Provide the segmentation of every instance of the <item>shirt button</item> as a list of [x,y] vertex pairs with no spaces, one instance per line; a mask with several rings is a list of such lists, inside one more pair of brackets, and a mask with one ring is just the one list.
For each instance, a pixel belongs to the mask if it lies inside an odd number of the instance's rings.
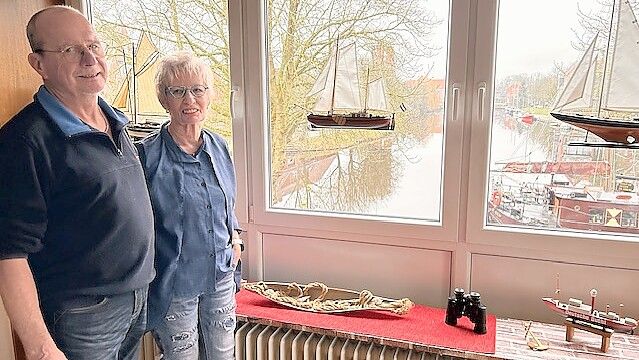
[[204,180],[201,184],[201,186],[206,186],[206,182],[205,184]]
[[214,253],[210,253],[209,255],[210,257],[214,257],[216,255]]
[[208,229],[208,233],[212,233],[214,231],[212,229]]
[[207,205],[207,209],[211,209],[213,207],[210,205],[211,204]]

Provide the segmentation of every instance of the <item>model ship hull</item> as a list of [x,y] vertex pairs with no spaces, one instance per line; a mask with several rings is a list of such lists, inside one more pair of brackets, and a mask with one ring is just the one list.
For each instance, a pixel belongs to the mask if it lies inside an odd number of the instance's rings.
[[491,202],[488,202],[488,214],[489,222],[493,224],[500,225],[526,225],[517,219],[516,219],[514,215],[508,212],[501,209]]
[[[639,224],[634,214],[639,213],[639,206],[636,195],[621,192],[605,193],[610,196],[597,201],[590,198],[578,198],[587,194],[583,192],[574,192],[570,194],[556,194],[553,201],[547,205],[553,209],[552,217],[544,217],[540,215],[524,222],[521,210],[503,205],[499,206],[491,201],[488,202],[487,214],[489,223],[496,225],[535,226],[545,226],[594,232],[609,232],[635,234],[639,229]],[[625,196],[630,200],[624,201]]]
[[404,315],[413,307],[413,303],[407,298],[397,300],[376,296],[366,290],[359,292],[328,287],[322,283],[316,282],[305,285],[299,285],[295,283],[261,282],[243,283],[242,288],[256,293],[281,305],[298,310],[320,313],[338,313],[355,311],[374,310],[389,311],[396,314]]
[[[596,201],[589,198],[583,198],[571,197],[571,195],[557,195],[555,200],[554,207],[555,214],[558,227],[587,231],[603,231],[621,233],[635,234],[639,229],[635,214],[639,211],[639,206],[636,195],[632,193],[610,193],[610,197]],[[627,197],[629,200],[622,200]],[[576,192],[575,195],[580,196]]]
[[541,298],[548,307],[550,309],[567,317],[597,325],[617,331],[628,332],[634,330],[637,326],[636,320],[628,318],[620,318],[617,320],[605,318],[596,310],[592,312],[584,310],[578,307],[563,303],[558,300],[551,298]]
[[394,116],[385,116],[363,115],[355,113],[355,114],[338,115],[338,114],[329,115],[309,114],[307,118],[310,127],[314,129],[324,128],[341,129],[358,129],[381,130],[394,130]]
[[[633,139],[639,140],[639,121],[628,121],[609,119],[602,119],[580,115],[570,114],[564,114],[551,112],[550,115],[561,121],[588,131],[598,136],[604,140],[610,142],[624,144],[632,144],[636,142]],[[629,141],[629,137],[632,137],[631,141]]]
[[127,126],[127,131],[131,137],[135,140],[140,140],[152,133],[159,130],[161,126],[161,123],[147,122],[143,122],[145,123],[129,124]]

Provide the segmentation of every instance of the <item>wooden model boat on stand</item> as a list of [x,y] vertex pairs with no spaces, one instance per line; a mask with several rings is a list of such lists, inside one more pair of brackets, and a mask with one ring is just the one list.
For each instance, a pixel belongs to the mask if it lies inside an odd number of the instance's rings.
[[570,298],[567,304],[559,300],[547,297],[541,299],[550,309],[572,319],[584,321],[590,324],[610,329],[616,331],[628,332],[632,331],[637,327],[638,323],[636,319],[628,317],[622,317],[608,309],[601,311],[596,310],[594,306],[597,291],[594,289],[590,291],[591,297],[591,305],[585,304],[579,299]]

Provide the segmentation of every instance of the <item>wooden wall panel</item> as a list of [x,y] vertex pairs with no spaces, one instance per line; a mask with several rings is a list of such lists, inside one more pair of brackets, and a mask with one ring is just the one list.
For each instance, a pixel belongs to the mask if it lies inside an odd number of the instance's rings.
[[27,21],[34,12],[46,6],[56,4],[64,4],[63,0],[1,0],[0,5],[0,42],[5,50],[0,53],[0,72],[2,80],[0,84],[0,126],[6,122],[24,106],[31,101],[33,95],[41,83],[41,77],[29,66],[26,55],[30,52],[25,30]]
[[[41,78],[30,66],[27,61],[27,55],[30,51],[25,30],[26,24],[31,15],[38,10],[49,5],[64,4],[64,0],[1,0],[0,5],[0,41],[3,45],[4,51],[0,52],[0,95],[0,127],[5,123],[23,107],[31,101],[33,95],[41,83]],[[0,301],[0,359],[14,359],[14,353],[12,344],[15,339],[12,336],[7,316]],[[19,360],[24,358],[19,344],[16,344],[15,359]]]

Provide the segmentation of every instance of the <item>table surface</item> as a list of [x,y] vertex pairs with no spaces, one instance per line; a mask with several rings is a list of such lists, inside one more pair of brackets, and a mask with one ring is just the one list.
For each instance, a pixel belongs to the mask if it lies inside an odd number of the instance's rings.
[[555,360],[596,359],[615,359],[634,360],[639,359],[639,336],[626,334],[616,333],[612,335],[609,349],[607,353],[601,352],[601,336],[576,329],[572,343],[565,341],[565,326],[549,324],[532,322],[531,330],[541,342],[548,345],[550,349],[543,351],[533,351],[527,345],[527,341],[524,337],[525,331],[525,321],[512,319],[497,319],[496,340],[496,354],[482,354],[432,346],[425,346],[406,342],[375,338],[363,335],[338,333],[327,329],[313,328],[292,324],[287,324],[265,319],[256,319],[238,315],[238,321],[255,323],[317,333],[327,335],[372,342],[383,345],[416,350],[451,358],[482,360],[506,359],[518,360],[541,359]]

